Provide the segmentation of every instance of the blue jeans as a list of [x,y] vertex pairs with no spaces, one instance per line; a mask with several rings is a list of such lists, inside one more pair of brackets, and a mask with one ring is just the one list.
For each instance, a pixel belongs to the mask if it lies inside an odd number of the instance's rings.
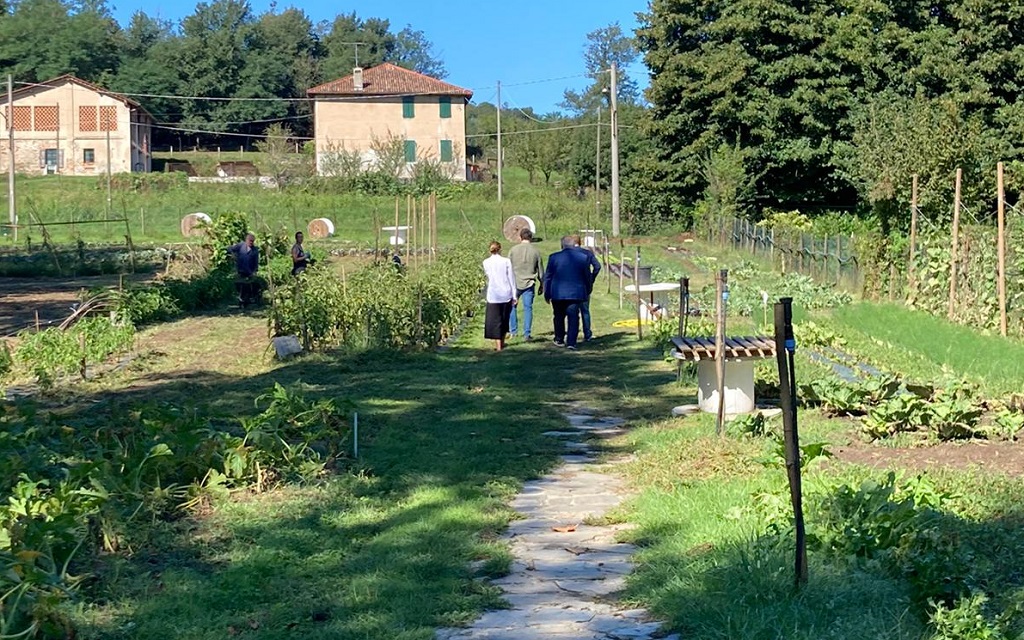
[[580,301],[579,306],[582,323],[582,328],[584,340],[589,340],[592,338],[591,317],[589,306],[589,297],[588,299]]
[[531,337],[533,309],[533,304],[535,296],[535,286],[529,288],[517,290],[518,304],[513,308],[509,322],[510,332],[513,336],[518,335],[518,309],[522,307],[523,313],[523,333],[524,337]]

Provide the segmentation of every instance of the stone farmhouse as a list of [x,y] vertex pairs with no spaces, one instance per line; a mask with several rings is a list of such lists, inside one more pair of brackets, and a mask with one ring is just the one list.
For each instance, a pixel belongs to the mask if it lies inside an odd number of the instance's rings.
[[[151,148],[153,117],[137,102],[70,75],[23,87],[13,93],[13,112],[15,163],[16,172],[26,174],[96,175],[111,172],[150,172],[152,164]],[[4,134],[0,143],[0,172],[8,171],[9,154],[8,129],[12,111],[5,94],[1,94],[3,107],[0,111]]]
[[389,63],[366,69],[355,68],[351,75],[311,88],[306,92],[313,100],[317,172],[322,175],[336,174],[343,170],[351,171],[357,163],[360,169],[386,166],[400,177],[410,177],[415,174],[417,163],[434,162],[455,180],[466,180],[466,106],[472,96],[471,91]]

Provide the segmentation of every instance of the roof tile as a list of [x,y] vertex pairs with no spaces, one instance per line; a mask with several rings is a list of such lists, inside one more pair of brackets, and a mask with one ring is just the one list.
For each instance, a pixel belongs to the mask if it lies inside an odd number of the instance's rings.
[[352,75],[328,82],[307,90],[307,95],[313,96],[318,95],[353,96],[362,95],[442,95],[471,97],[473,91],[388,63],[363,70],[363,90],[355,90]]

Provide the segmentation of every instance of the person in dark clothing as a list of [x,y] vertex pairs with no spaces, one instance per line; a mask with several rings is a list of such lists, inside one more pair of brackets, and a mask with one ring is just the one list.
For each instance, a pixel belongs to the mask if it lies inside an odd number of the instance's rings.
[[304,235],[301,231],[295,233],[295,243],[291,250],[291,254],[293,265],[291,275],[296,276],[304,271],[309,266],[315,263],[308,252],[304,250],[303,245]]
[[[580,302],[579,306],[582,323],[583,340],[586,342],[592,341],[593,337],[591,322],[591,316],[589,306],[590,300],[588,295],[587,299]],[[590,248],[581,246],[580,235],[573,234],[571,237],[575,247],[586,254],[591,267],[595,283],[597,276],[601,269],[600,262]]]
[[244,307],[258,300],[261,288],[261,284],[256,276],[259,259],[259,249],[255,245],[255,235],[249,232],[243,241],[230,246],[225,250],[234,257],[237,275],[235,283],[239,304]]
[[585,253],[576,248],[571,236],[564,236],[561,241],[562,250],[549,256],[544,274],[543,285],[545,300],[552,304],[554,315],[554,344],[575,351],[579,335],[580,315],[579,305],[581,301],[587,300],[592,290],[597,273]]

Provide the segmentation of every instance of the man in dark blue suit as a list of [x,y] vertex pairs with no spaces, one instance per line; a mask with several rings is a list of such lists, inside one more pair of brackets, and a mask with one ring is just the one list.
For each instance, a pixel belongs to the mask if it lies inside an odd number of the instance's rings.
[[561,239],[562,250],[549,256],[543,280],[545,300],[552,304],[554,316],[554,341],[556,346],[565,346],[572,351],[576,349],[580,325],[580,303],[588,299],[600,268],[599,263],[593,264],[585,252],[578,250],[570,236],[566,236]]

